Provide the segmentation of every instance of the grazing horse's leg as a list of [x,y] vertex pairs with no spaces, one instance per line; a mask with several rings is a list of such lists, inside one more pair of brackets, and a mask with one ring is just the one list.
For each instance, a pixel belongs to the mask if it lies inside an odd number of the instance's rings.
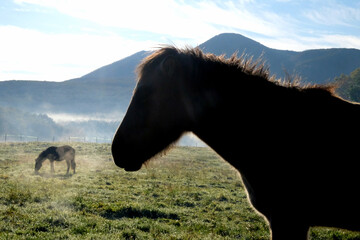
[[74,160],[72,160],[71,163],[71,167],[73,170],[74,175],[75,173],[76,164]]
[[54,170],[54,161],[52,160],[50,160],[51,169],[51,173],[52,173],[56,172]]
[[66,175],[70,174],[69,173],[70,165],[70,161],[68,160],[66,160],[67,166],[67,171]]

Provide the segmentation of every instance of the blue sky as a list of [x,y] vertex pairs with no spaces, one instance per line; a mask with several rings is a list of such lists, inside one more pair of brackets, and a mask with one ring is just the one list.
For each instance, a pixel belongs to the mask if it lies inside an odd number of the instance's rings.
[[141,50],[149,50],[162,44],[174,44],[180,47],[186,45],[195,46],[220,33],[231,32],[242,34],[272,48],[300,51],[317,48],[360,48],[360,0],[220,0],[85,0],[0,0],[0,80],[36,80],[61,81],[79,77],[104,65],[109,64]]

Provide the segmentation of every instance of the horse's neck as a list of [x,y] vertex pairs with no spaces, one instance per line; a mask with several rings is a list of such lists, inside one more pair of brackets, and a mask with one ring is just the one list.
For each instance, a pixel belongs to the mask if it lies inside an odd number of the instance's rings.
[[239,146],[244,139],[241,138],[244,132],[244,130],[247,131],[244,121],[247,117],[243,114],[248,114],[248,110],[244,110],[244,104],[240,104],[244,100],[239,92],[240,88],[236,85],[240,83],[238,79],[234,79],[225,77],[221,79],[215,79],[205,80],[202,82],[210,81],[209,86],[194,88],[197,89],[201,89],[201,91],[194,93],[191,100],[192,104],[192,116],[194,120],[194,126],[191,130],[202,140],[207,144],[223,158],[235,167],[239,169],[238,162],[238,151],[241,151]]
[[240,117],[238,111],[233,111],[226,113],[222,111],[214,111],[204,116],[202,121],[197,126],[193,131],[197,136],[207,144],[223,158],[230,163],[235,167],[239,169],[238,162],[239,154],[241,142],[242,140],[241,131],[245,131],[240,129],[245,127],[239,124],[240,120],[239,119]]
[[[268,166],[276,164],[280,167],[284,162],[293,161],[296,157],[311,161],[317,158],[325,159],[331,156],[330,152],[340,157],[345,152],[338,150],[346,146],[353,147],[356,142],[350,136],[359,134],[358,125],[360,118],[360,105],[349,103],[335,97],[322,97],[312,98],[311,96],[299,97],[287,90],[288,95],[283,94],[281,98],[276,94],[258,99],[251,97],[251,93],[243,92],[246,98],[232,93],[227,96],[225,102],[216,107],[203,111],[199,122],[193,131],[196,135],[211,147],[222,157],[240,171],[246,170],[256,166],[256,161],[242,161],[245,159],[273,158],[277,161],[261,161],[265,170]],[[315,148],[332,150],[327,153],[318,150],[319,155],[312,155],[310,150]]]
[[38,162],[42,164],[47,158],[47,156],[43,157],[37,160],[37,162]]

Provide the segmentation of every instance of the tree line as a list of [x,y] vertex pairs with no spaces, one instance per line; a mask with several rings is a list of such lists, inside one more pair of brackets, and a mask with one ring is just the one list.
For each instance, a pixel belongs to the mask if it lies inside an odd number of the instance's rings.
[[349,75],[342,74],[334,79],[334,83],[337,87],[336,91],[338,95],[345,99],[356,102],[360,102],[360,67],[351,72]]

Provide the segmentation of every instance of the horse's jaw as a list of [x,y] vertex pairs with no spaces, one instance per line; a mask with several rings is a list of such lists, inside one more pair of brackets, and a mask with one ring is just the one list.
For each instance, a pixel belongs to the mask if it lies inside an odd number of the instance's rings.
[[140,170],[143,164],[151,160],[165,149],[167,149],[172,143],[178,139],[181,134],[172,134],[171,138],[161,137],[165,135],[158,131],[150,136],[161,136],[157,139],[156,137],[151,138],[146,136],[141,139],[134,138],[133,136],[139,136],[136,134],[128,134],[118,133],[114,138],[112,145],[112,153],[114,162],[117,166],[126,170],[127,171],[136,171]]

